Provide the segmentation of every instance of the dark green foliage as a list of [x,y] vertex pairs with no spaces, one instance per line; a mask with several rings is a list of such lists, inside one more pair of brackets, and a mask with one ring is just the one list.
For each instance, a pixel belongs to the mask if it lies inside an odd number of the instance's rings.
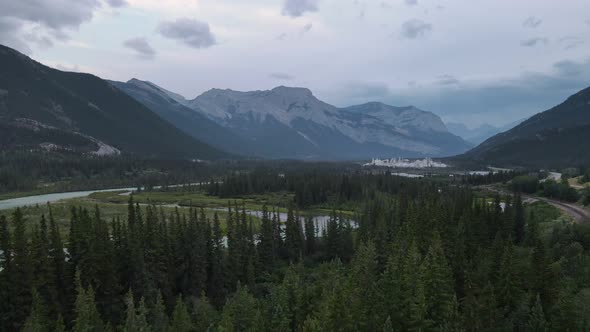
[[512,190],[516,192],[527,193],[533,193],[537,192],[539,185],[539,179],[534,176],[525,175],[521,175],[523,176],[518,176],[513,178],[511,182],[511,186]]
[[317,235],[312,218],[300,218],[294,205],[287,210],[286,224],[280,224],[276,208],[263,208],[259,224],[249,214],[244,205],[229,201],[225,227],[216,212],[209,221],[204,210],[192,208],[178,209],[169,215],[150,203],[141,207],[130,197],[126,215],[110,221],[104,220],[98,207],[91,211],[72,206],[67,241],[63,242],[52,214],[35,220],[28,220],[16,209],[10,222],[0,216],[0,250],[7,254],[0,255],[0,294],[7,300],[0,302],[2,330],[93,331],[113,330],[138,331],[472,331],[583,330],[588,327],[588,303],[590,296],[590,230],[588,226],[554,222],[560,213],[541,203],[524,205],[518,193],[513,197],[477,198],[469,188],[419,180],[391,180],[386,176],[353,175],[345,185],[361,184],[361,197],[356,199],[353,191],[343,190],[337,195],[348,196],[358,209],[355,218],[333,211],[321,233]]

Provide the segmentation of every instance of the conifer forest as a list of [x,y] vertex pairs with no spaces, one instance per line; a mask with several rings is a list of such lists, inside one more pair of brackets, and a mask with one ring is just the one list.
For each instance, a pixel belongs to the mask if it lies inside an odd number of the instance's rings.
[[[226,200],[225,208],[213,210],[196,206],[168,209],[153,203],[137,203],[130,194],[125,213],[106,218],[99,203],[92,207],[70,206],[65,222],[58,221],[50,204],[39,218],[26,217],[20,207],[0,216],[0,331],[437,331],[587,331],[590,327],[590,227],[584,224],[553,220],[547,215],[558,213],[542,203],[525,203],[519,192],[484,195],[465,181],[441,181],[355,173],[312,173],[271,175],[258,173],[221,177],[202,184],[201,192]],[[266,204],[254,215],[237,196],[249,194],[266,194],[278,191],[291,192],[291,200],[274,205]],[[320,224],[308,212],[310,206],[330,206],[329,218]]]

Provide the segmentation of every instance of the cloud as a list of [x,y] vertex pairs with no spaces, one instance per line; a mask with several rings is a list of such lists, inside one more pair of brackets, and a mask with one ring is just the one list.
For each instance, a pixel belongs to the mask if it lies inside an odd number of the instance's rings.
[[118,8],[127,6],[128,4],[126,0],[105,0],[111,7]]
[[444,118],[464,123],[478,124],[485,121],[500,124],[508,123],[548,109],[562,102],[571,95],[588,86],[590,79],[590,58],[584,61],[564,60],[554,63],[547,72],[525,72],[518,75],[490,80],[471,80],[455,78],[461,84],[439,85],[441,76],[430,85],[410,82],[403,88],[390,88],[384,83],[348,82],[336,87],[331,93],[331,102],[340,105],[358,104],[370,101],[378,101],[397,106],[412,105],[439,115]]
[[287,33],[282,33],[280,34],[274,39],[279,40],[281,41],[286,40],[287,36],[288,37]]
[[460,83],[460,81],[455,77],[451,75],[445,74],[446,75],[441,75],[437,77],[436,83],[440,85],[455,85]]
[[[68,39],[67,30],[75,30],[82,24],[91,20],[95,11],[103,7],[103,2],[96,0],[0,0],[0,18],[4,23],[4,28],[0,34],[0,43],[5,43],[16,47],[20,50],[28,53],[31,51],[27,44],[32,43],[42,48],[52,47],[54,40],[64,40]],[[125,4],[125,0],[104,0],[113,5]],[[11,21],[9,30],[6,30],[6,21]]]
[[402,37],[410,39],[416,39],[424,36],[432,30],[432,25],[421,20],[417,19],[412,19],[403,23],[401,33]]
[[520,45],[524,47],[533,47],[537,45],[545,45],[548,43],[548,39],[544,37],[534,37],[536,38],[532,38],[525,40],[521,41]]
[[553,66],[561,76],[579,76],[590,68],[588,68],[589,63],[582,63],[576,62],[569,60],[563,60],[553,64]]
[[[345,84],[340,88],[342,89],[341,93],[354,100],[360,100],[361,102],[372,101],[375,99],[380,99],[384,97],[392,94],[392,92],[387,84],[383,82],[374,82],[359,81],[355,82],[349,82]],[[353,104],[356,102],[352,101],[347,104]]]
[[123,44],[125,47],[135,51],[137,56],[142,59],[152,59],[156,56],[156,51],[149,45],[148,41],[144,38],[133,38],[125,41]]
[[563,50],[568,50],[576,48],[581,45],[584,44],[584,40],[582,38],[575,36],[567,36],[560,38],[559,41],[563,46]]
[[11,18],[4,17],[0,17],[0,43],[13,48],[23,53],[27,54],[31,54],[31,49],[22,39],[18,37],[22,26],[22,22]]
[[296,79],[295,78],[295,77],[287,73],[275,72],[276,73],[271,73],[269,76],[270,78],[278,80],[285,80],[287,81]]
[[216,44],[216,39],[210,29],[208,24],[194,19],[186,18],[180,18],[174,21],[166,21],[161,23],[157,29],[157,30],[163,37],[176,40],[194,48],[198,49],[211,47]]
[[537,28],[542,22],[542,20],[536,17],[532,16],[530,16],[523,22],[523,26],[525,27],[532,28]]
[[84,22],[89,21],[92,17],[95,10],[101,7],[101,3],[97,0],[78,0],[74,1],[68,0],[41,0],[31,1],[21,0],[17,1],[5,0],[2,3],[2,12],[0,16],[12,17],[42,25],[52,29],[75,28]]
[[409,6],[414,6],[418,4],[418,0],[404,0],[404,3]]
[[309,23],[305,25],[302,29],[301,33],[304,34],[308,32],[313,28],[313,24],[311,23]]
[[319,0],[285,0],[282,11],[282,15],[287,16],[294,17],[298,17],[302,16],[307,12],[314,12],[318,11]]

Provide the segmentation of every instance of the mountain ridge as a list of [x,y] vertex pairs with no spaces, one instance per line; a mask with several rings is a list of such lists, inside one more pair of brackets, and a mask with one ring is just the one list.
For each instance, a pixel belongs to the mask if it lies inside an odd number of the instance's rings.
[[[206,159],[230,156],[190,137],[159,117],[140,103],[99,77],[86,73],[66,72],[48,67],[10,48],[0,45],[0,101],[0,121],[6,134],[1,143],[4,149],[51,150],[61,150],[78,153],[86,153],[103,151],[118,151],[125,154],[132,154],[144,157]],[[105,150],[104,145],[113,148]]]
[[563,102],[550,109],[535,115],[508,131],[495,135],[473,149],[464,154],[461,158],[467,158],[479,161],[508,166],[536,166],[543,167],[566,166],[574,166],[590,162],[590,150],[589,145],[585,143],[590,141],[590,87],[579,91],[568,98]]

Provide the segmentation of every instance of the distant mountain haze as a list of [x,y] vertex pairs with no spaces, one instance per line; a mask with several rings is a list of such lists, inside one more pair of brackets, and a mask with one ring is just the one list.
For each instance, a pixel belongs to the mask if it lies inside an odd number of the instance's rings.
[[573,95],[562,103],[548,110],[535,115],[512,129],[494,136],[462,156],[461,157],[497,165],[510,166],[566,167],[576,166],[590,162],[590,111],[590,88],[586,88]]
[[507,124],[503,126],[494,126],[486,123],[482,124],[477,127],[473,128],[468,128],[465,124],[461,123],[451,122],[446,123],[446,126],[450,132],[454,134],[475,145],[478,145],[487,139],[499,133],[504,132],[513,128],[524,121],[526,119],[523,119]]
[[[238,151],[247,151],[253,155],[266,158],[333,159],[363,159],[379,156],[437,156],[458,154],[471,147],[467,142],[449,132],[440,118],[434,114],[411,107],[396,107],[378,103],[372,103],[344,108],[338,108],[317,99],[309,89],[280,86],[271,90],[243,92],[226,89],[212,89],[189,101],[163,88],[157,88],[164,95],[160,100],[167,100],[171,104],[180,103],[237,136],[243,147],[239,147]],[[132,80],[126,83],[113,83],[165,118],[170,119],[170,115],[163,115],[153,108],[151,98],[146,98],[147,92],[139,93],[131,91],[141,86],[151,91],[155,85],[148,82],[140,84]],[[186,122],[182,124],[169,120],[187,133],[194,132]],[[197,137],[214,146],[224,147],[211,137]]]

